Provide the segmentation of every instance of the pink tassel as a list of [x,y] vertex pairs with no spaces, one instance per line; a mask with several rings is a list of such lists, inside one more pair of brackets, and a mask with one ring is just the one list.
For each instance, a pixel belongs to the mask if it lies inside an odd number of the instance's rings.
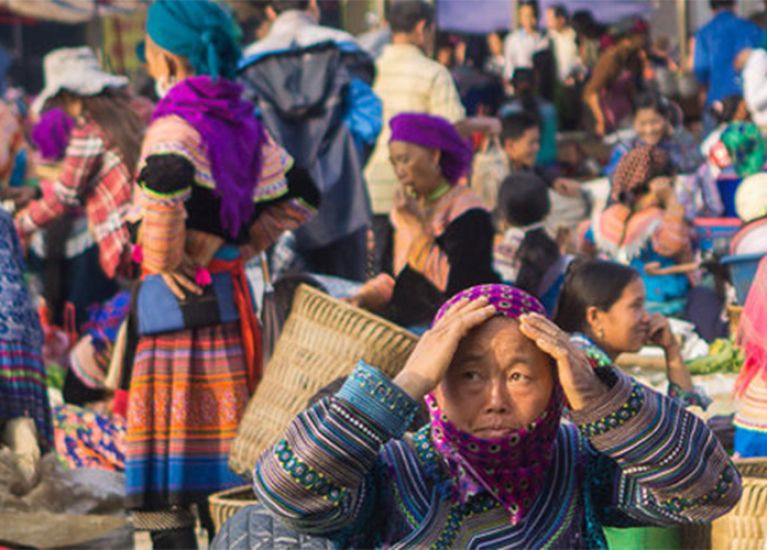
[[134,245],[132,251],[132,261],[137,264],[141,264],[143,261],[143,250],[141,245]]
[[208,286],[212,284],[212,278],[210,272],[206,269],[202,267],[196,268],[195,281],[198,286],[204,287]]

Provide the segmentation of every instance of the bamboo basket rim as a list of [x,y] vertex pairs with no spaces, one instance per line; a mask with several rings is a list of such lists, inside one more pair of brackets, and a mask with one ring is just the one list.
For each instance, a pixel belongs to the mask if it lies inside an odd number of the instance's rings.
[[315,287],[302,282],[297,288],[290,314],[292,314],[300,297],[307,300],[303,295],[310,297],[321,299],[338,308],[337,315],[343,312],[350,313],[383,326],[391,331],[418,339],[417,335],[403,327],[392,322],[374,313],[334,297]]
[[[363,309],[337,299],[309,285],[298,285],[291,309],[260,384],[248,403],[229,452],[229,465],[232,470],[247,478],[252,475],[252,468],[260,454],[280,437],[287,426],[321,388],[350,373],[360,359],[371,362],[390,378],[401,369],[418,340],[418,336],[404,328]],[[289,392],[278,399],[273,392]]]

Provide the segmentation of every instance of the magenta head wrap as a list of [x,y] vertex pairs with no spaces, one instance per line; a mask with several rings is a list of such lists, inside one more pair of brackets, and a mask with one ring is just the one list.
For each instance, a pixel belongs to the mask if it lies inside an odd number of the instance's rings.
[[65,111],[59,108],[53,108],[46,111],[32,130],[32,142],[39,151],[42,158],[47,161],[56,161],[63,158],[70,138],[70,134],[75,125],[74,119],[68,115]]
[[456,184],[460,178],[468,172],[472,158],[472,150],[467,140],[462,138],[452,124],[444,118],[420,113],[401,113],[390,120],[391,136],[390,141],[401,141],[411,143],[431,149],[441,150],[440,167],[443,175],[450,184]]
[[[454,496],[463,504],[474,494],[487,491],[505,508],[513,525],[524,519],[542,489],[551,460],[564,402],[563,391],[556,382],[550,400],[545,410],[528,426],[513,430],[503,437],[494,439],[483,439],[459,430],[440,409],[433,395],[429,394],[426,399],[430,414],[432,442],[446,463],[449,474],[454,483]],[[485,296],[498,313],[510,319],[516,319],[526,313],[538,313],[545,316],[545,310],[537,299],[523,291],[507,285],[489,284],[466,289],[450,299],[438,312],[435,321],[442,317],[450,306],[462,299],[475,300]]]

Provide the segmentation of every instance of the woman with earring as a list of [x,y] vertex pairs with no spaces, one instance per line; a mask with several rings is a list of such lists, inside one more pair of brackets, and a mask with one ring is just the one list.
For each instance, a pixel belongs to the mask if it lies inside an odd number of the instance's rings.
[[560,294],[554,321],[565,331],[576,335],[575,339],[586,346],[600,349],[612,362],[622,353],[638,352],[644,345],[656,345],[663,349],[667,363],[668,395],[677,399],[687,406],[696,406],[706,409],[711,401],[701,389],[694,387],[689,371],[682,359],[679,343],[671,332],[668,319],[657,313],[651,314],[645,309],[646,299],[646,290],[640,274],[632,268],[616,263],[598,260],[575,261],[569,268]]
[[[196,504],[204,526],[213,534],[206,499],[211,493],[243,483],[227,466],[229,447],[261,372],[260,334],[243,265],[248,256],[265,250],[283,230],[298,227],[312,215],[318,203],[318,192],[306,172],[292,167],[292,159],[274,142],[254,115],[256,107],[242,97],[242,87],[233,81],[240,56],[233,19],[218,2],[157,0],[148,8],[146,43],[142,53],[161,97],[145,137],[137,170],[141,219],[138,240],[142,279],[136,298],[138,340],[130,378],[126,441],[126,497],[137,527],[150,530],[155,548],[195,548],[196,542],[190,508]],[[168,312],[179,312],[176,320]]]
[[467,173],[472,159],[471,147],[445,118],[425,114],[403,113],[391,119],[390,159],[400,184],[390,216],[394,231],[391,274],[385,273],[365,284],[352,300],[363,307],[380,311],[387,317],[404,326],[425,326],[446,297],[473,285],[499,281],[492,267],[494,231],[490,215],[479,196],[465,186],[457,185],[459,179]]

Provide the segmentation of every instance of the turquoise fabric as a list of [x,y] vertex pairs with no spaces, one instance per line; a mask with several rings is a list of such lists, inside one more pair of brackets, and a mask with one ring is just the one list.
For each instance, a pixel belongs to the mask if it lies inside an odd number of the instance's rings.
[[[652,244],[649,240],[641,252],[628,264],[639,273],[644,283],[646,291],[646,309],[652,313],[659,313],[665,316],[677,315],[685,309],[687,294],[690,288],[689,278],[683,274],[654,276],[646,274],[645,267],[648,263],[658,262],[661,268],[673,267],[677,262],[671,258],[659,254],[653,250]],[[593,228],[589,227],[584,237],[589,242],[595,242]]]
[[[146,31],[149,37],[160,47],[172,53],[187,59],[197,75],[205,75],[218,78],[234,79],[241,54],[238,42],[239,31],[231,15],[219,4],[209,0],[156,0],[148,10]],[[140,48],[139,57],[144,54]]]

